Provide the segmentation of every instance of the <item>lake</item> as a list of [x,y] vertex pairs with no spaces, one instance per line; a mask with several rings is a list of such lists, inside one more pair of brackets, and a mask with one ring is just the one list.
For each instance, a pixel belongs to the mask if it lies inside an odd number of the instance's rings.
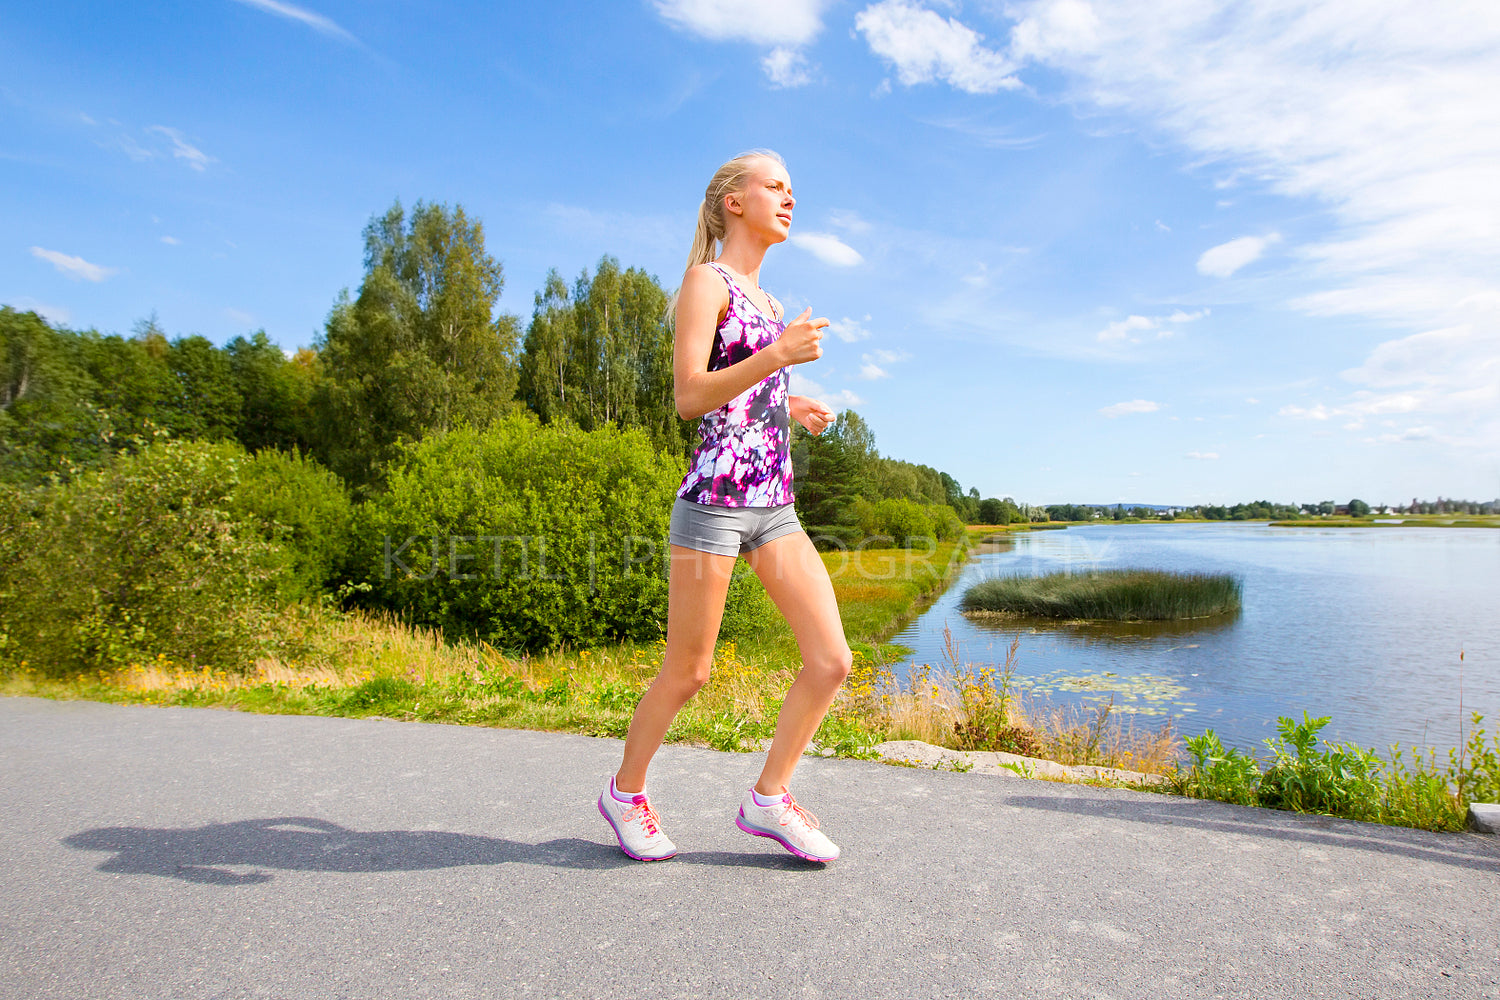
[[[1458,742],[1460,712],[1481,711],[1492,734],[1500,713],[1500,530],[1449,528],[1274,528],[1262,523],[1092,525],[1014,534],[1013,544],[978,555],[933,606],[891,639],[915,650],[897,671],[902,675],[914,664],[944,665],[943,626],[950,627],[966,662],[1001,663],[1013,637],[1021,637],[1016,677],[1032,698],[1087,707],[1110,699],[1137,724],[1154,728],[1170,717],[1185,736],[1213,728],[1227,745],[1259,750],[1279,715],[1333,716],[1323,738],[1354,741],[1385,754],[1392,743],[1449,748]],[[1232,618],[1197,622],[1075,625],[970,621],[956,609],[966,587],[988,577],[1124,567],[1232,573],[1243,581],[1243,611]]]

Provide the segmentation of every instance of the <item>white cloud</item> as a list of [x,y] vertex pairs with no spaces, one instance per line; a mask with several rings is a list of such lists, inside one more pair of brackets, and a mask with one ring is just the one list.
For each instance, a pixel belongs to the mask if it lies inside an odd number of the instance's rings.
[[1310,408],[1306,408],[1293,404],[1285,405],[1278,411],[1278,415],[1310,420],[1325,421],[1334,415],[1336,411],[1330,409],[1323,404],[1319,403]]
[[1162,232],[1171,232],[1171,227],[1164,223],[1159,219],[1154,222],[1156,230]]
[[967,93],[982,94],[1016,88],[1021,85],[1014,75],[1015,65],[1007,56],[982,45],[983,36],[955,19],[947,18],[910,0],[881,0],[860,12],[855,19],[855,28],[863,34],[871,50],[894,66],[899,80],[907,87],[939,80]]
[[830,392],[821,384],[793,371],[791,377],[790,390],[792,394],[814,397],[834,409],[847,408],[863,404],[864,400],[848,389]]
[[762,59],[762,67],[768,78],[775,86],[782,88],[793,88],[802,86],[812,81],[812,73],[806,58],[800,50],[784,47],[776,47]]
[[80,257],[34,246],[29,249],[33,256],[51,263],[58,271],[76,280],[83,280],[98,283],[117,273],[118,269],[103,266],[89,262]]
[[822,13],[831,0],[655,0],[654,6],[663,18],[676,27],[715,41],[742,41],[773,46],[804,46],[812,41],[822,29]]
[[1220,456],[1215,452],[1208,452],[1190,451],[1184,457],[1196,460],[1218,460]]
[[164,235],[159,238],[161,242],[168,245],[175,246],[180,245],[181,241],[177,238],[169,235]]
[[1137,399],[1123,402],[1100,408],[1098,412],[1111,419],[1124,415],[1141,414],[1154,412],[1160,409],[1160,404],[1155,402],[1142,399]]
[[739,41],[773,47],[762,60],[762,68],[773,85],[784,88],[799,87],[812,81],[812,71],[800,49],[812,42],[822,29],[822,14],[833,0],[653,0],[659,15],[674,27],[714,41]]
[[[1300,275],[1319,289],[1290,303],[1311,314],[1352,316],[1401,325],[1409,335],[1384,343],[1347,378],[1365,388],[1322,409],[1350,416],[1402,396],[1447,433],[1460,434],[1471,448],[1500,456],[1500,396],[1492,367],[1484,377],[1451,358],[1419,358],[1414,347],[1438,344],[1480,367],[1500,355],[1493,346],[1500,333],[1500,309],[1474,307],[1500,295],[1500,189],[1493,169],[1500,155],[1500,58],[1500,8],[1491,2],[1448,3],[1437,18],[1430,7],[1404,0],[1372,0],[1355,15],[1335,4],[1230,0],[1120,0],[1088,6],[1078,0],[1013,0],[1010,56],[1060,75],[1067,97],[1090,113],[1112,113],[1176,142],[1235,187],[1273,193],[1323,206],[1332,225],[1326,236],[1293,252],[1307,261]],[[1266,247],[1232,241],[1205,253],[1200,271],[1231,275]]]
[[910,355],[905,352],[885,349],[877,349],[873,351],[862,355],[862,363],[859,377],[866,380],[874,380],[890,377],[889,373],[880,365],[889,365],[909,359]]
[[320,33],[353,44],[359,44],[357,39],[345,29],[329,18],[302,7],[276,0],[234,0],[240,3],[274,15],[299,22]]
[[1177,332],[1172,325],[1194,322],[1207,316],[1210,311],[1206,308],[1190,313],[1178,310],[1167,316],[1150,317],[1130,314],[1126,319],[1112,322],[1096,334],[1096,341],[1107,344],[1127,342],[1133,344],[1140,344],[1143,338],[1135,335],[1154,330],[1157,339],[1171,338]]
[[145,131],[165,136],[172,144],[172,153],[174,158],[183,159],[192,170],[204,171],[207,165],[217,161],[196,147],[188,143],[180,131],[166,126],[157,125],[148,127]]
[[[860,321],[845,317],[837,321],[831,321],[828,330],[844,342],[851,343],[867,338],[870,334]],[[871,317],[867,314],[864,318],[864,322],[868,322]]]
[[1279,241],[1279,234],[1274,233],[1264,237],[1241,237],[1213,247],[1203,253],[1197,263],[1198,273],[1208,276],[1227,277],[1261,257],[1267,246]]
[[862,255],[833,234],[817,232],[800,232],[791,235],[789,240],[793,245],[810,253],[825,264],[838,267],[855,267],[863,262]]

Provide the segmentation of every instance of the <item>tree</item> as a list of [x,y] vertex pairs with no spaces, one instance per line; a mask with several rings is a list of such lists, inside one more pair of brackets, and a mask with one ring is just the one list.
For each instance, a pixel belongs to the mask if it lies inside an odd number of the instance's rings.
[[1351,517],[1362,517],[1368,515],[1371,509],[1369,504],[1359,499],[1352,499],[1348,505],[1348,510]]
[[268,447],[282,450],[307,449],[312,433],[310,407],[318,356],[306,348],[290,358],[260,329],[249,339],[236,337],[225,346],[231,373],[242,402],[238,436],[245,448],[252,452]]
[[171,408],[173,412],[172,429],[179,436],[192,439],[221,440],[236,438],[241,420],[243,401],[235,385],[229,357],[200,334],[175,339],[168,346],[166,361],[177,382]]
[[77,336],[54,330],[38,314],[0,307],[0,480],[33,485],[53,474],[68,475],[73,468],[95,466],[110,454],[110,419],[93,401],[98,389],[79,359]]
[[313,401],[322,433],[317,447],[329,465],[366,489],[380,479],[382,465],[396,454],[397,442],[465,424],[485,426],[503,413],[514,397],[516,384],[515,346],[519,327],[514,317],[494,314],[504,283],[502,265],[485,251],[482,223],[470,220],[461,206],[416,203],[408,219],[399,201],[365,228],[365,276],[357,297],[351,301],[346,291],[335,303],[318,346],[324,375]]

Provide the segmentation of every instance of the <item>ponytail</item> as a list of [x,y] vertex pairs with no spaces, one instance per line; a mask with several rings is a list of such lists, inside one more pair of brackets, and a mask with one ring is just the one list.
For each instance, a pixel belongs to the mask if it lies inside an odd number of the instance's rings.
[[[717,256],[726,232],[724,200],[727,195],[743,190],[751,171],[751,164],[758,159],[770,159],[785,167],[785,162],[779,154],[767,149],[755,149],[740,154],[725,163],[716,171],[708,185],[698,211],[696,228],[685,270],[713,261]],[[667,302],[666,320],[674,324],[677,299],[680,293],[680,285]]]

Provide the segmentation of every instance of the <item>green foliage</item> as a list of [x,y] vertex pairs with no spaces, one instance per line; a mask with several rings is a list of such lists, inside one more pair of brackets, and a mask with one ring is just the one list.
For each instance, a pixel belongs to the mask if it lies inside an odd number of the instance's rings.
[[1298,723],[1287,717],[1279,718],[1277,724],[1278,737],[1265,741],[1271,752],[1270,767],[1260,778],[1258,798],[1261,805],[1301,812],[1313,812],[1364,820],[1377,820],[1381,811],[1382,791],[1379,779],[1380,761],[1374,754],[1353,744],[1326,743],[1323,750],[1318,749],[1318,733],[1331,722],[1329,717],[1311,718],[1305,711],[1303,721]]
[[238,438],[248,451],[257,451],[264,448],[306,451],[313,438],[311,401],[317,370],[317,354],[304,348],[291,359],[260,330],[247,339],[237,336],[226,345],[225,352],[236,389],[242,401]]
[[78,339],[53,329],[38,314],[0,307],[0,482],[34,486],[54,475],[66,478],[79,468],[97,466],[111,453],[112,420],[96,403],[97,386],[77,355]]
[[1480,717],[1476,714],[1469,744],[1453,752],[1447,770],[1437,767],[1435,751],[1424,756],[1414,750],[1409,761],[1396,746],[1387,762],[1353,743],[1318,743],[1318,733],[1330,723],[1327,717],[1312,718],[1305,712],[1301,723],[1284,716],[1277,720],[1277,737],[1265,740],[1269,752],[1264,772],[1255,758],[1224,747],[1213,730],[1185,742],[1191,759],[1189,767],[1178,773],[1175,784],[1180,793],[1195,797],[1434,830],[1463,830],[1467,803],[1498,790],[1486,783],[1493,781],[1500,758],[1500,738],[1487,748]]
[[456,637],[476,636],[507,650],[540,650],[563,644],[589,646],[616,639],[656,639],[665,623],[665,541],[671,505],[683,471],[680,462],[655,450],[640,430],[585,432],[564,421],[543,427],[530,415],[512,415],[481,431],[463,427],[408,446],[389,476],[387,493],[366,506],[362,519],[360,560],[378,602]]
[[905,548],[927,544],[933,539],[935,532],[928,505],[905,499],[885,499],[874,504],[874,515],[877,531],[873,533],[890,537],[896,547]]
[[371,220],[365,231],[365,276],[356,300],[343,295],[333,306],[319,349],[322,374],[312,401],[319,427],[318,456],[359,489],[377,483],[382,465],[399,455],[398,442],[466,424],[482,427],[503,413],[514,396],[516,375],[513,357],[518,330],[514,317],[493,315],[503,284],[502,266],[485,251],[482,224],[470,221],[462,208],[417,203],[409,220],[398,201],[385,215]]
[[1348,505],[1348,512],[1350,516],[1357,517],[1361,517],[1369,515],[1371,511],[1370,505],[1362,500],[1356,499],[1351,499]]
[[1004,612],[1044,618],[1101,620],[1179,620],[1237,612],[1241,605],[1241,583],[1232,575],[1120,569],[1082,573],[1058,572],[1036,577],[1015,576],[995,578],[976,584],[964,593],[960,606],[963,611]]
[[353,539],[354,508],[340,477],[299,452],[286,453],[269,447],[240,462],[238,483],[230,502],[230,510],[237,519],[258,527],[262,538],[276,546],[267,557],[282,600],[297,601],[317,596],[341,569],[345,569]]
[[1468,737],[1461,747],[1450,752],[1450,772],[1460,798],[1467,802],[1500,802],[1500,730],[1487,744],[1482,715],[1476,712],[1471,715],[1471,725]]
[[696,422],[680,420],[676,412],[672,368],[673,330],[665,315],[668,296],[655,277],[634,267],[623,271],[615,258],[604,256],[592,276],[584,270],[571,290],[555,270],[549,272],[543,290],[538,292],[520,360],[519,396],[545,423],[567,418],[587,431],[608,425],[642,428],[659,449],[686,456],[697,440]]
[[740,642],[752,639],[760,635],[765,628],[778,620],[779,613],[757,577],[746,562],[740,560],[736,562],[731,579],[718,637],[720,641]]
[[1257,787],[1261,773],[1255,759],[1232,748],[1225,748],[1216,733],[1210,729],[1201,736],[1187,739],[1186,746],[1192,761],[1187,773],[1180,778],[1182,793],[1191,797],[1211,799],[1245,805],[1257,805]]
[[0,630],[14,660],[23,657],[41,674],[56,675],[117,668],[161,654],[178,663],[233,669],[245,667],[267,612],[263,602],[271,572],[265,567],[272,547],[234,519],[230,509],[243,454],[236,444],[163,441],[58,486],[6,491],[0,507],[0,534],[5,540],[0,567]]

